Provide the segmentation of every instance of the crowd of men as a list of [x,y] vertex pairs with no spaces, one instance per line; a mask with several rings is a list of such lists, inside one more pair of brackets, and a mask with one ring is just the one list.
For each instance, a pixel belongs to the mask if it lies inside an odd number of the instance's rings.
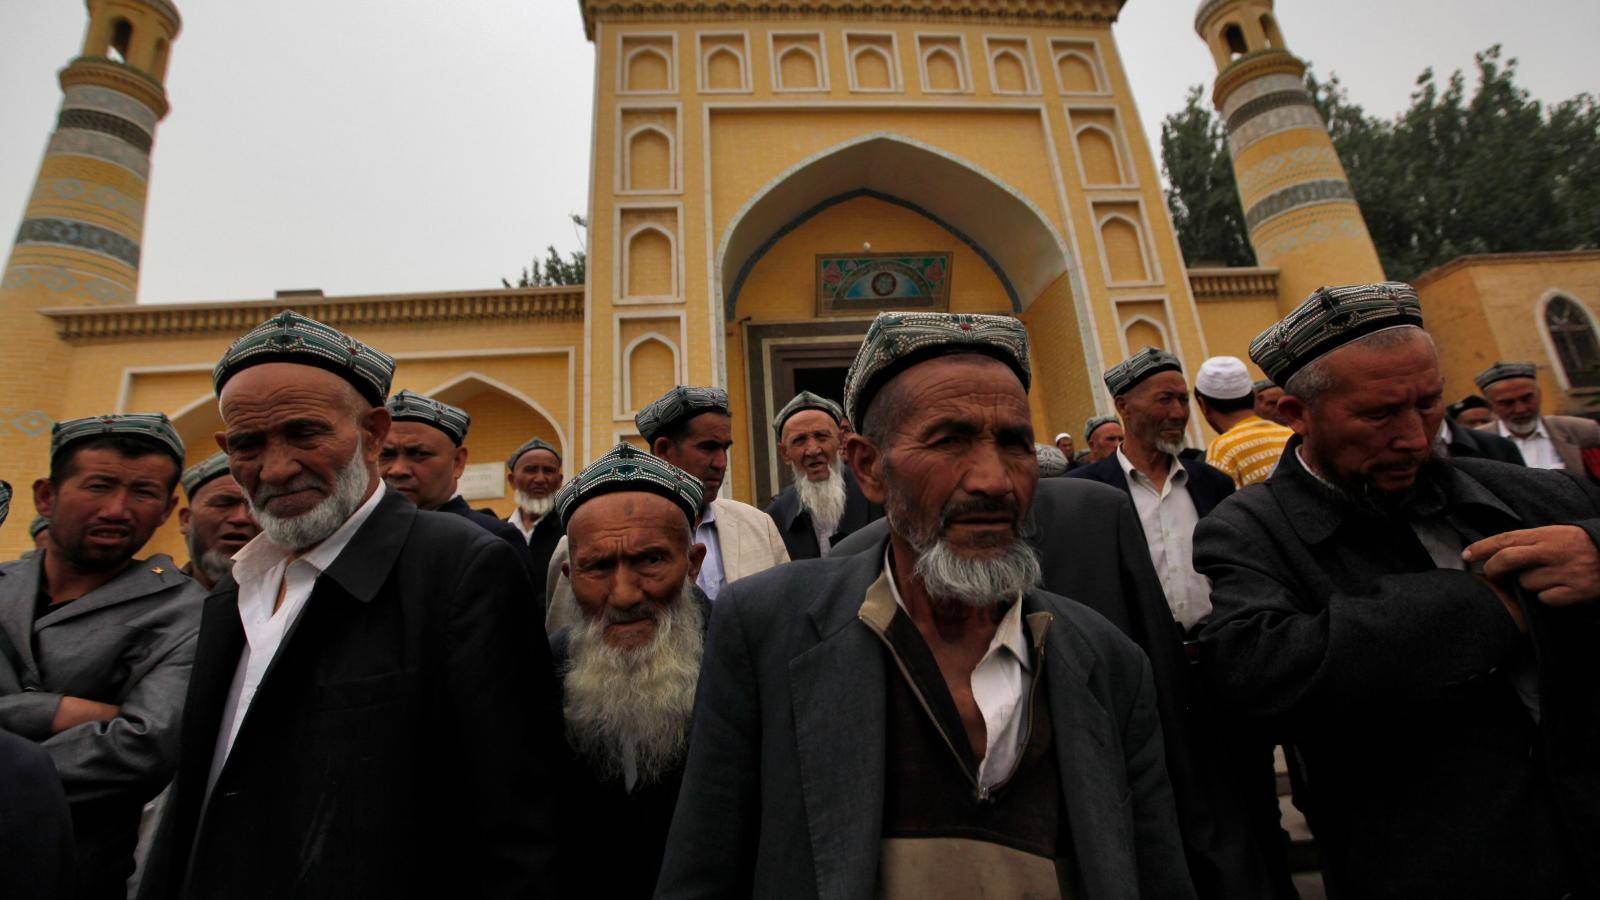
[[[1281,746],[1332,897],[1595,897],[1600,877],[1600,425],[1545,414],[1531,364],[1496,363],[1476,379],[1482,394],[1447,408],[1437,357],[1410,287],[1390,283],[1321,289],[1249,346],[1263,382],[1237,357],[1207,359],[1190,383],[1175,355],[1146,347],[1103,375],[1115,412],[1036,444],[1027,331],[1009,316],[885,312],[870,325],[838,401],[802,391],[770,422],[788,483],[763,511],[723,496],[735,411],[724,389],[679,385],[637,413],[645,448],[622,442],[566,479],[561,449],[533,436],[505,461],[516,509],[503,520],[460,496],[471,418],[464,409],[393,386],[395,362],[381,351],[292,311],[272,317],[234,342],[215,365],[220,452],[185,470],[188,450],[163,414],[99,415],[54,426],[48,476],[32,485],[38,549],[0,568],[0,897],[201,898],[480,896],[1294,898],[1272,759]],[[176,509],[190,561],[138,553]],[[1217,435],[1202,453],[1192,449],[1194,407]],[[13,500],[0,481],[0,521]]]

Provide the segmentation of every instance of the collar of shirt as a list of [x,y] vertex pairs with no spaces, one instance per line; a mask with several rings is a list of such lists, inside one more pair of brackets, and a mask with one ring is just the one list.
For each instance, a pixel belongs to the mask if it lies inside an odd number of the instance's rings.
[[332,534],[319,544],[295,558],[295,552],[273,543],[265,532],[260,533],[234,556],[234,577],[241,585],[261,578],[286,561],[303,561],[320,573],[326,570],[346,547],[364,522],[368,519],[387,491],[381,478],[371,496]]
[[514,508],[507,520],[510,523],[521,533],[525,541],[531,540],[532,533],[541,521],[543,517],[536,520],[532,525],[524,527],[522,515],[520,508]]
[[[1032,672],[1023,625],[1021,595],[1019,595],[1001,620],[986,652],[979,664],[981,666],[1003,650],[1008,651],[1021,665],[1024,670]],[[893,598],[897,606],[909,616],[909,612],[898,589],[890,561],[890,549],[886,548],[884,558],[884,568]]]
[[716,519],[714,500],[706,503],[701,515],[699,526],[711,525],[715,525]]
[[[1182,464],[1180,459],[1169,454],[1170,464],[1168,476],[1159,492],[1163,496],[1177,487],[1185,486],[1188,479],[1188,471]],[[1136,468],[1119,446],[1115,455],[1118,462],[1130,483],[1137,483],[1152,490],[1156,490],[1153,480]]]
[[1503,437],[1519,441],[1528,441],[1542,438],[1547,440],[1549,436],[1545,427],[1545,423],[1541,415],[1533,432],[1526,435],[1519,435],[1509,429],[1504,421],[1500,419],[1496,422],[1498,433]]

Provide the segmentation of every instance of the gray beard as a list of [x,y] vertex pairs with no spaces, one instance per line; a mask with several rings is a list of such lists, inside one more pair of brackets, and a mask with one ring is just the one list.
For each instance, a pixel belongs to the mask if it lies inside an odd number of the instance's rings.
[[1519,419],[1509,418],[1505,420],[1508,431],[1517,436],[1525,438],[1531,436],[1537,429],[1540,417],[1536,415],[1525,419]]
[[1037,552],[1021,537],[1013,539],[998,556],[974,558],[958,554],[942,537],[926,550],[920,550],[913,570],[931,597],[938,601],[959,603],[968,607],[980,609],[1006,605],[1037,584],[1042,576]]
[[1158,438],[1153,441],[1153,445],[1162,452],[1175,457],[1179,456],[1185,448],[1181,441],[1168,441]]
[[577,622],[569,632],[568,663],[562,675],[565,689],[564,710],[567,740],[575,753],[586,760],[602,780],[623,780],[625,757],[631,747],[639,785],[654,784],[681,764],[686,754],[703,646],[703,613],[693,597],[694,582],[686,578],[679,597],[661,616],[655,637],[648,645],[625,652],[604,643],[605,614]]
[[258,488],[257,495],[248,497],[250,509],[262,530],[273,543],[288,550],[299,551],[317,545],[333,534],[359,507],[370,484],[371,477],[364,460],[364,441],[359,438],[353,454],[338,471],[330,494],[310,510],[294,517],[280,517],[264,510],[265,503],[280,493],[288,493],[308,483],[315,484],[315,478],[305,473],[282,489]]
[[515,501],[517,506],[523,513],[535,518],[542,518],[550,512],[554,504],[554,493],[543,497],[533,497],[520,490],[515,490]]
[[830,465],[828,478],[819,482],[810,481],[802,467],[791,463],[797,495],[801,505],[810,515],[816,531],[825,535],[832,535],[840,522],[847,501],[842,461],[836,457]]
[[215,547],[209,548],[202,552],[197,552],[194,531],[184,535],[185,543],[194,570],[204,575],[207,581],[213,584],[220,582],[232,569],[232,556]]

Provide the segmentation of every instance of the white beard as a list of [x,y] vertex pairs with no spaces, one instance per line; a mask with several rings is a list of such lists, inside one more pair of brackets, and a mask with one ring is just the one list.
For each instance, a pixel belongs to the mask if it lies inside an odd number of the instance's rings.
[[554,504],[554,493],[543,497],[533,497],[518,489],[515,493],[515,501],[518,508],[528,516],[538,519],[543,517],[550,512]]
[[247,497],[250,510],[269,540],[281,547],[294,551],[304,550],[322,542],[343,525],[361,504],[369,486],[371,477],[364,458],[364,441],[359,438],[355,449],[348,461],[337,472],[332,490],[325,499],[306,512],[292,517],[279,517],[263,509],[266,502],[278,495],[291,492],[317,483],[313,475],[303,474],[282,488],[258,487],[257,496]]
[[968,607],[985,608],[1009,604],[1023,592],[1037,584],[1042,576],[1037,554],[1032,546],[1019,537],[1013,540],[997,558],[972,558],[957,554],[942,537],[930,548],[921,552],[913,568],[929,595],[937,600],[958,602]]
[[801,505],[810,515],[816,531],[823,535],[832,535],[841,520],[847,498],[842,461],[836,457],[830,465],[828,478],[819,482],[810,481],[803,467],[791,463],[797,495]]
[[1162,452],[1175,457],[1179,456],[1185,448],[1181,441],[1169,441],[1158,438],[1153,443],[1156,448]]
[[568,741],[574,751],[587,760],[601,779],[620,780],[624,774],[624,759],[631,748],[639,785],[656,783],[685,759],[703,647],[703,613],[693,597],[694,581],[686,578],[679,598],[660,615],[656,634],[649,644],[627,652],[604,643],[605,616],[586,618],[571,628],[567,668],[561,673],[565,687],[564,713]]
[[1533,435],[1537,430],[1541,418],[1537,415],[1520,419],[1508,417],[1505,421],[1508,431],[1519,437],[1526,438]]

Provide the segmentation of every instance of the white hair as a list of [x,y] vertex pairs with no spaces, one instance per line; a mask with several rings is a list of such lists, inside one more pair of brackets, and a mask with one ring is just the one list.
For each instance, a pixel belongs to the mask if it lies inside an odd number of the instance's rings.
[[832,535],[841,520],[847,499],[842,462],[836,455],[830,464],[828,477],[820,481],[813,482],[808,477],[804,468],[791,462],[797,495],[801,505],[811,516],[813,524],[818,532],[827,535]]
[[[356,445],[350,457],[336,473],[334,484],[328,486],[310,472],[303,472],[286,485],[278,487],[262,484],[247,498],[251,513],[270,540],[281,547],[297,551],[312,547],[331,536],[360,506],[371,483],[371,475],[364,457],[364,437],[358,436]],[[287,517],[277,516],[265,509],[266,504],[275,497],[296,492],[308,488],[330,488],[328,495],[314,507],[298,515]]]
[[554,505],[554,494],[549,494],[544,497],[534,497],[517,488],[515,492],[515,503],[521,511],[536,518],[542,518],[552,510]]

